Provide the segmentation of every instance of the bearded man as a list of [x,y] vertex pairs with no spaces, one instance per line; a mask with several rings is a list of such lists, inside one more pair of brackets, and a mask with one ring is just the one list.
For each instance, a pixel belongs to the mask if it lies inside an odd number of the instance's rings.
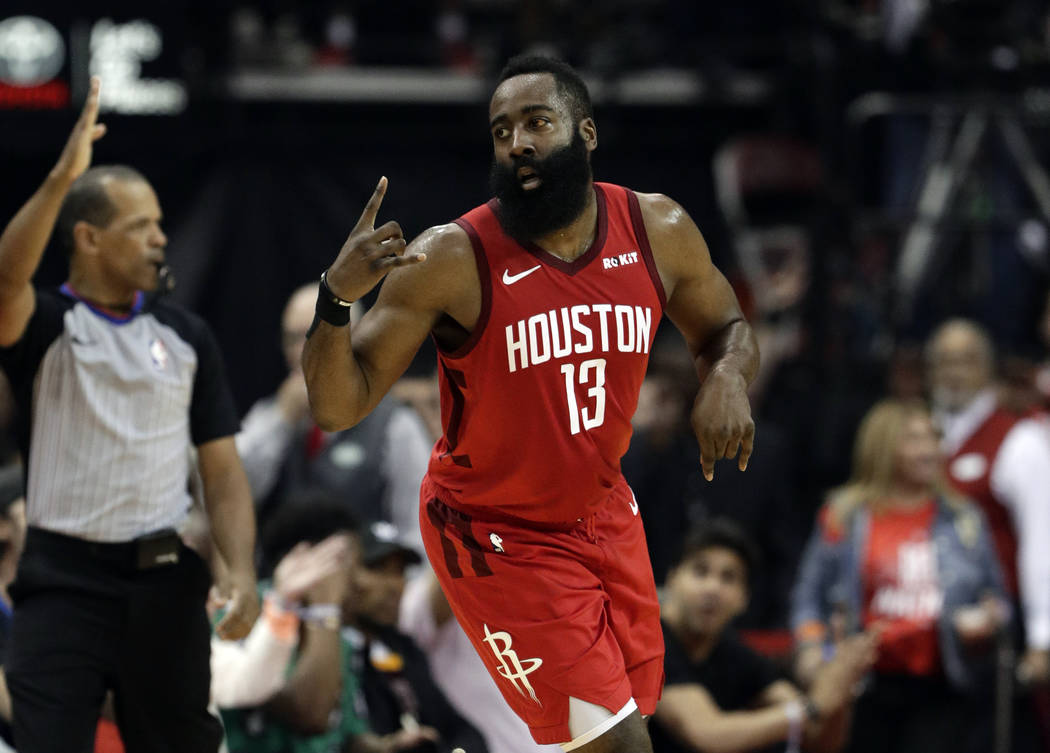
[[[396,222],[373,227],[387,183],[382,179],[356,227],[320,283],[316,317],[302,357],[312,412],[322,429],[341,430],[367,416],[409,364],[422,341],[432,335],[438,346],[443,432],[434,449],[420,495],[423,542],[450,606],[508,703],[530,728],[534,739],[584,753],[652,753],[643,717],[654,711],[663,683],[663,647],[659,606],[637,502],[619,470],[657,325],[664,311],[685,336],[702,381],[691,415],[706,478],[712,478],[716,459],[737,456],[745,469],[755,431],[746,391],[759,363],[755,339],[725,278],[713,265],[702,235],[682,207],[667,197],[592,181],[590,157],[598,141],[587,87],[572,67],[551,58],[527,57],[510,61],[490,102],[494,199],[446,225],[429,229],[408,247]],[[347,308],[389,273],[375,306],[351,329]]]

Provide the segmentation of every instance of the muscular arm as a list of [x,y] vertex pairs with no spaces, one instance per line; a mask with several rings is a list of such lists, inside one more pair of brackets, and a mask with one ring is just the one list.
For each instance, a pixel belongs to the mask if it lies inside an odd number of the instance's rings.
[[757,373],[758,355],[756,342],[749,326],[744,319],[734,292],[726,279],[712,262],[707,244],[696,225],[682,207],[668,197],[660,195],[641,195],[640,199],[646,226],[667,298],[666,313],[683,335],[695,359],[701,381],[717,368],[735,371],[749,383]]
[[213,539],[228,569],[232,600],[226,616],[215,628],[221,638],[241,638],[248,634],[259,612],[254,570],[255,520],[249,486],[238,455],[233,437],[224,437],[201,444],[198,448],[200,470],[204,488],[205,502]]
[[65,197],[74,180],[87,169],[91,162],[92,144],[105,133],[105,127],[97,124],[99,81],[92,78],[91,88],[83,110],[58,161],[44,182],[11,220],[0,237],[0,346],[9,346],[20,339],[34,311],[36,299],[31,280],[40,262]]
[[468,237],[457,225],[447,225],[430,229],[414,241],[405,252],[406,257],[425,253],[426,262],[403,267],[391,272],[383,285],[376,303],[356,326],[337,327],[321,322],[306,343],[303,354],[303,366],[309,392],[311,411],[317,424],[327,431],[341,430],[357,423],[369,413],[406,369],[423,341],[444,314],[451,314],[464,328],[471,328],[478,316],[469,312],[470,301],[480,301],[480,291]]
[[759,358],[757,343],[750,327],[744,319],[734,292],[728,282],[712,263],[707,246],[698,228],[682,207],[665,195],[639,195],[643,217],[667,299],[667,314],[682,333],[694,358],[701,385],[693,411],[693,425],[700,445],[703,468],[709,480],[713,477],[714,460],[724,457],[733,457],[741,447],[739,467],[745,470],[750,454],[754,431],[746,389],[757,373]]

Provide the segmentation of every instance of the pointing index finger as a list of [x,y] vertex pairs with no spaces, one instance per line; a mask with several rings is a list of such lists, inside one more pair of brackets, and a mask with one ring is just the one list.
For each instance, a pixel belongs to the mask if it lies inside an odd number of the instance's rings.
[[368,230],[374,229],[374,224],[387,189],[388,181],[384,175],[380,179],[371,197],[365,207],[354,229],[355,231]]

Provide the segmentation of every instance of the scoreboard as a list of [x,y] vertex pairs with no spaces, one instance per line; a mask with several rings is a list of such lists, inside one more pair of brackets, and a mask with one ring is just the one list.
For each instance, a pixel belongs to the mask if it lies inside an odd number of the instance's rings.
[[52,110],[69,108],[71,102],[83,100],[90,75],[100,75],[104,82],[100,104],[101,111],[124,115],[176,116],[186,109],[189,99],[187,86],[182,76],[182,24],[176,12],[165,16],[141,6],[142,12],[123,16],[91,11],[91,3],[49,10],[46,3],[19,6],[5,2],[0,8],[0,110]]

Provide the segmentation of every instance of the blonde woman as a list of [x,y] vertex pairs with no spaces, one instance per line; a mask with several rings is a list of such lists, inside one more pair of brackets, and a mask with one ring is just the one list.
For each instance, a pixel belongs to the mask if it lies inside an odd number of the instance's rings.
[[879,630],[879,656],[857,706],[850,751],[895,753],[979,750],[981,733],[990,729],[991,700],[980,697],[991,686],[982,673],[991,658],[991,647],[1008,614],[997,560],[980,513],[943,483],[939,439],[927,408],[920,402],[884,400],[871,409],[862,422],[855,441],[851,479],[830,494],[807,546],[792,599],[792,625],[799,647],[799,674],[808,675],[834,647],[836,635],[871,629]]

